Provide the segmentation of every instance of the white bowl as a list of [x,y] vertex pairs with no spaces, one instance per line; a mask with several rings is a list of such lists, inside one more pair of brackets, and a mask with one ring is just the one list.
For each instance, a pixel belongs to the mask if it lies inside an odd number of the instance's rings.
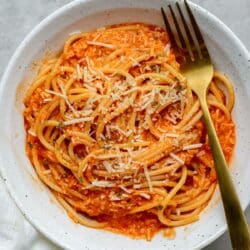
[[[143,240],[134,240],[124,236],[100,230],[91,229],[74,223],[57,203],[50,192],[38,179],[25,153],[25,134],[22,113],[22,100],[28,84],[34,73],[31,69],[32,62],[41,59],[45,52],[62,49],[63,43],[70,33],[78,30],[87,31],[112,24],[128,22],[143,22],[164,26],[159,9],[164,3],[160,0],[84,0],[73,2],[58,10],[43,21],[29,34],[16,51],[11,60],[3,77],[0,88],[0,164],[3,176],[10,192],[17,205],[28,220],[41,232],[57,244],[66,249],[112,250],[116,249],[198,249],[204,247],[222,234],[226,228],[224,214],[218,191],[218,189],[209,205],[202,214],[199,221],[185,227],[178,228],[175,240],[169,240],[158,234],[150,243]],[[235,84],[236,96],[236,102],[233,114],[237,125],[237,143],[233,160],[231,166],[231,173],[243,207],[245,209],[250,200],[250,154],[248,153],[250,145],[250,128],[249,103],[250,87],[247,82],[250,78],[250,56],[248,52],[235,35],[220,21],[204,9],[192,4],[192,8],[203,32],[216,68],[229,75]]]

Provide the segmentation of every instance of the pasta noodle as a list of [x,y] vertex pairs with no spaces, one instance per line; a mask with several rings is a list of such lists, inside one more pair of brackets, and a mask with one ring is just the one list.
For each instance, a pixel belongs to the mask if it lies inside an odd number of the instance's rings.
[[[166,32],[159,27],[143,24],[123,24],[97,30],[92,32],[75,34],[66,41],[63,50],[57,57],[43,60],[42,65],[26,94],[24,116],[26,134],[26,152],[40,179],[52,192],[73,220],[88,227],[101,228],[136,238],[143,238],[149,240],[161,229],[174,235],[173,228],[195,222],[212,197],[216,184],[216,176],[201,109],[198,99],[186,83],[185,77],[180,73],[178,61],[171,48]],[[215,72],[207,96],[209,108],[227,162],[229,162],[235,145],[235,126],[230,113],[234,104],[234,92],[231,82],[221,73]],[[220,85],[224,85],[223,91]]]

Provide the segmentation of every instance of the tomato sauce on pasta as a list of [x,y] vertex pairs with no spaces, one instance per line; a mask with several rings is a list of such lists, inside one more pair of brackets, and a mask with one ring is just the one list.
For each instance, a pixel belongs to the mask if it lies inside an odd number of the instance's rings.
[[[185,77],[180,73],[178,59],[171,48],[167,33],[160,27],[143,24],[122,24],[87,32],[74,34],[65,42],[63,51],[53,58],[43,60],[42,64],[25,97],[24,119],[26,132],[26,152],[40,179],[52,192],[74,221],[88,227],[101,228],[133,237],[150,240],[157,232],[163,229],[174,235],[173,228],[195,222],[210,200],[216,187],[216,175],[205,126],[202,120],[202,113],[198,99],[188,86]],[[231,82],[221,73],[215,72],[207,94],[207,102],[227,163],[231,159],[235,143],[235,125],[230,114],[234,104],[234,92]]]

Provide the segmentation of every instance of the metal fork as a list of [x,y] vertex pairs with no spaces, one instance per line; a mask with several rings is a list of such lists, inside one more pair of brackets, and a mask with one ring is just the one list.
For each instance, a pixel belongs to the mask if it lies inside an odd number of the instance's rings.
[[[206,96],[208,88],[213,76],[214,69],[210,58],[209,53],[200,30],[193,14],[187,0],[184,0],[187,14],[196,37],[196,43],[192,35],[191,30],[188,25],[188,23],[178,2],[176,2],[177,11],[170,5],[168,5],[170,16],[173,21],[173,25],[170,24],[163,8],[161,8],[163,19],[170,39],[171,45],[175,52],[184,55],[185,59],[181,64],[180,71],[187,78],[187,83],[198,97],[203,114],[204,121],[207,129],[210,145],[214,161],[218,181],[225,212],[233,249],[246,250],[250,250],[250,237],[249,230],[245,216],[241,207],[239,199],[236,192],[228,170],[227,164],[210,115],[206,100]],[[176,11],[179,15],[179,18],[176,13]]]

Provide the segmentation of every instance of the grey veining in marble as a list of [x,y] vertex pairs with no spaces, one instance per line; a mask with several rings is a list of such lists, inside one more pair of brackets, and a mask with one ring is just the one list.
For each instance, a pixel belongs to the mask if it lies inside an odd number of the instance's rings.
[[[16,48],[23,39],[30,31],[32,28],[48,15],[58,8],[71,1],[72,0],[0,0],[0,76],[1,76],[11,56]],[[240,38],[250,51],[250,34],[249,30],[250,24],[250,0],[192,0],[196,3],[205,8],[218,17],[227,25],[231,28],[236,35]],[[228,233],[225,234],[209,246],[203,249],[208,250],[225,250],[231,248]],[[247,210],[248,222],[250,222],[250,206]]]

